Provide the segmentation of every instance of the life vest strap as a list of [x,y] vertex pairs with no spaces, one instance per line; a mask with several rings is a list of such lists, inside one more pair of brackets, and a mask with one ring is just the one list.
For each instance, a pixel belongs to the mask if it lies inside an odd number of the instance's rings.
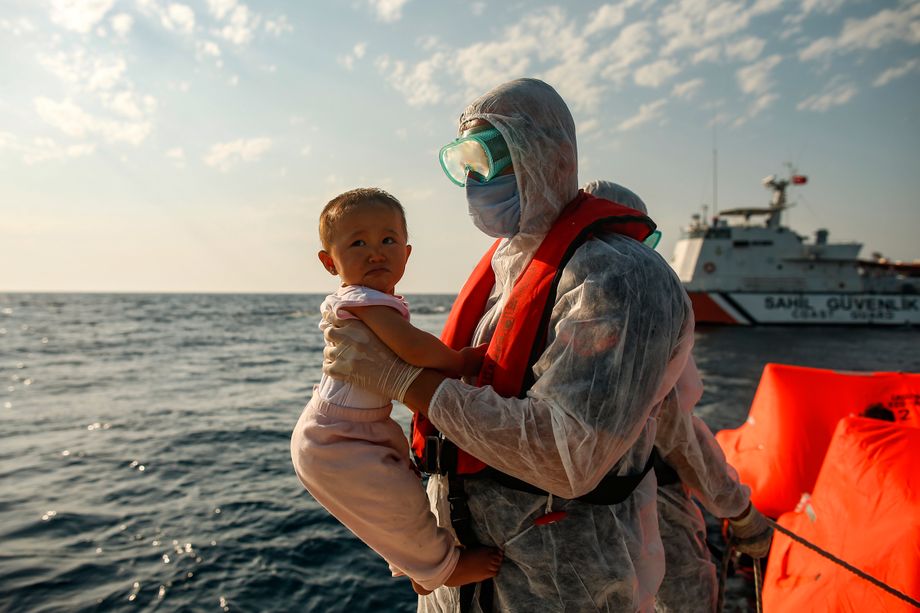
[[[645,477],[653,468],[657,452],[654,448],[641,472],[628,475],[608,475],[604,477],[595,489],[573,500],[594,505],[608,506],[618,504],[626,500],[639,485]],[[488,468],[469,477],[475,478],[489,478],[506,488],[522,491],[541,496],[548,496],[549,492],[500,471],[492,467]]]
[[[507,488],[547,497],[550,492],[491,467],[473,474],[456,475],[457,447],[443,436],[431,436],[426,438],[425,462],[421,463],[416,457],[420,469],[429,474],[445,474],[451,479],[490,479]],[[664,463],[654,446],[652,452],[641,471],[630,475],[606,475],[594,490],[574,499],[584,503],[597,505],[608,506],[620,503],[627,499],[651,470],[656,467],[656,463]]]

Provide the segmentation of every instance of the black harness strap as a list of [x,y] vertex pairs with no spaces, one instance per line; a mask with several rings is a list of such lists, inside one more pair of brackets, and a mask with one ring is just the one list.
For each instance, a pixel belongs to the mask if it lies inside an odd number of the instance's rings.
[[[449,489],[448,498],[450,509],[451,524],[461,544],[467,547],[474,547],[479,545],[472,528],[471,518],[463,479],[449,477],[448,485]],[[478,600],[482,611],[487,612],[492,610],[494,587],[493,581],[489,579],[479,583],[466,584],[459,587],[459,604],[461,613],[469,613],[472,609],[472,604],[476,596],[476,587],[480,587]]]
[[[580,502],[596,505],[608,506],[621,503],[626,500],[655,465],[658,455],[654,448],[641,472],[622,476],[608,475],[603,478],[596,488],[584,495],[573,499]],[[490,467],[485,470],[468,477],[473,479],[482,477],[492,479],[504,487],[541,496],[548,496],[549,492]]]
[[657,478],[658,486],[672,485],[680,482],[680,478],[677,472],[661,457],[656,448],[653,454],[654,462],[654,469]]

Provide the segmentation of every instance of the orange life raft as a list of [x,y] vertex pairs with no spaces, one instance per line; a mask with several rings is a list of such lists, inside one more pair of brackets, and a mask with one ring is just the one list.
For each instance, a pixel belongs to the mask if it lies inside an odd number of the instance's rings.
[[[801,504],[799,510],[781,515],[779,524],[913,599],[920,600],[920,470],[920,429],[880,420],[855,417],[840,420],[833,435],[810,500]],[[763,590],[763,604],[765,613],[778,613],[787,611],[823,613],[906,612],[918,609],[776,531],[768,562]]]
[[882,405],[892,412],[895,422],[902,426],[920,427],[920,374],[887,372],[867,373],[845,372],[776,364],[766,364],[752,404],[747,422],[737,429],[720,431],[716,436],[728,460],[738,471],[741,481],[751,486],[753,503],[766,515],[776,517],[795,508],[803,493],[813,493],[816,480],[835,429],[841,418],[860,414],[871,405]]

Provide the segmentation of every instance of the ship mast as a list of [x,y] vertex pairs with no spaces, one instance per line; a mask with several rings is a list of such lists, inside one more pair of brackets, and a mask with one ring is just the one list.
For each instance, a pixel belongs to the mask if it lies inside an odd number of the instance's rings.
[[713,216],[718,217],[718,187],[717,146],[716,123],[713,123]]
[[768,216],[766,222],[767,228],[780,228],[781,212],[789,207],[786,197],[786,189],[790,184],[797,185],[802,185],[807,183],[807,177],[796,173],[790,164],[790,179],[778,179],[775,175],[771,175],[763,179],[763,185],[769,189],[773,190]]

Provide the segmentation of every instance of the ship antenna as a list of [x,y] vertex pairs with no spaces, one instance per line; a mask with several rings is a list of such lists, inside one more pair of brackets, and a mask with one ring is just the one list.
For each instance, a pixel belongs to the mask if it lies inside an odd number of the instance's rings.
[[718,214],[718,168],[717,145],[717,135],[716,133],[717,125],[714,121],[713,126],[713,215],[715,218]]

